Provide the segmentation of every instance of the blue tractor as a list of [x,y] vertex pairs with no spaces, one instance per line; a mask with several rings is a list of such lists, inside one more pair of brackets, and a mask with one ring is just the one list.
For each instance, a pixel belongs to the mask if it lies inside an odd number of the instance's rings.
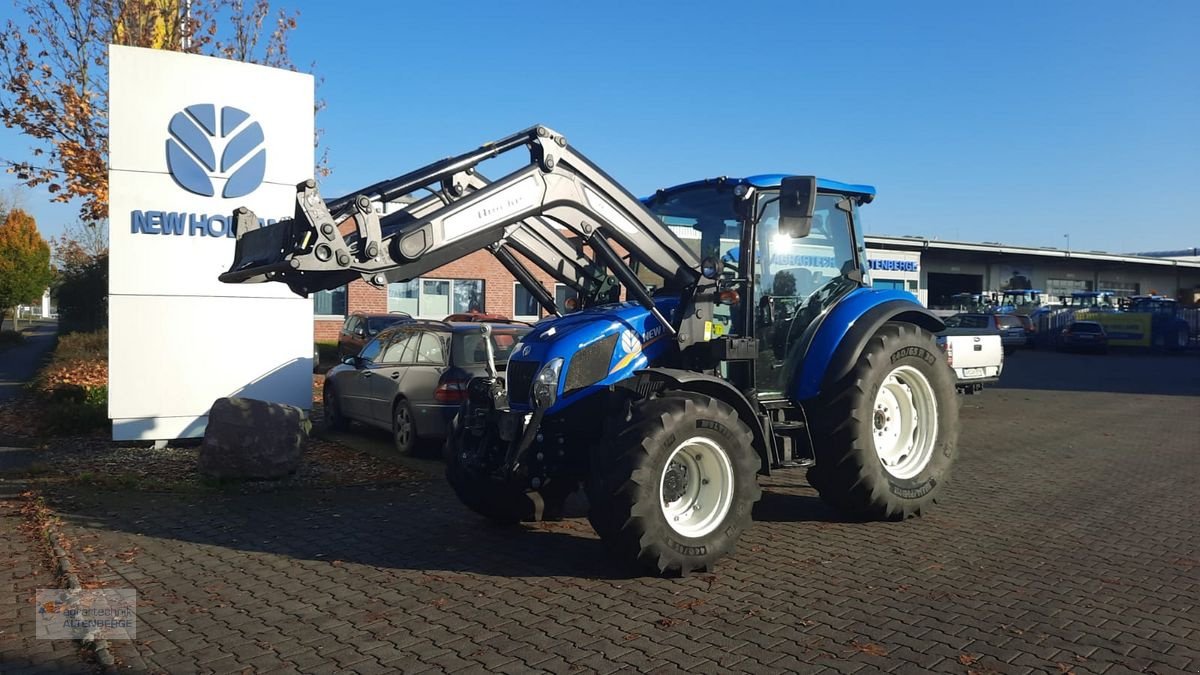
[[1175,299],[1157,295],[1139,295],[1130,297],[1124,311],[1132,313],[1148,314],[1150,318],[1150,345],[1156,349],[1181,350],[1188,348],[1190,340],[1190,326],[1183,317],[1181,307]]
[[[954,377],[933,337],[944,325],[906,292],[870,289],[859,210],[874,199],[875,189],[805,176],[777,175],[710,179],[667,188],[640,202],[547,127],[537,126],[338,199],[321,199],[312,180],[298,185],[295,218],[264,225],[245,208],[236,212],[236,259],[223,282],[279,281],[302,295],[360,279],[377,286],[412,279],[473,251],[486,248],[527,288],[548,314],[487,376],[472,380],[446,443],[447,478],[463,504],[501,524],[560,517],[566,497],[583,487],[593,528],[618,561],[657,575],[708,569],[735,547],[761,494],[756,475],[802,468],[825,501],[854,518],[899,520],[918,515],[942,494],[957,451],[958,415]],[[529,151],[529,163],[494,181],[482,177],[478,164],[521,147]],[[536,267],[571,289],[582,307],[567,314],[530,272]],[[371,203],[407,197],[404,210],[380,217]]]

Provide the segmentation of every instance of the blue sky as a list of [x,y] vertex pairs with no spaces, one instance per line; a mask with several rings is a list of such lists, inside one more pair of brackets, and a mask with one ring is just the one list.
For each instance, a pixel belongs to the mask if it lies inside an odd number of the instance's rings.
[[[300,26],[290,45],[296,63],[315,62],[328,108],[319,118],[335,172],[322,186],[326,195],[340,194],[538,122],[554,127],[636,194],[701,177],[776,172],[813,173],[838,180],[875,184],[880,196],[866,213],[868,232],[1062,247],[1069,232],[1072,249],[1135,251],[1200,245],[1200,69],[1200,2],[820,3],[605,2],[601,3],[479,3],[299,2]],[[48,235],[76,212],[32,193],[26,201]],[[18,156],[28,145],[14,130],[0,130],[0,157]]]

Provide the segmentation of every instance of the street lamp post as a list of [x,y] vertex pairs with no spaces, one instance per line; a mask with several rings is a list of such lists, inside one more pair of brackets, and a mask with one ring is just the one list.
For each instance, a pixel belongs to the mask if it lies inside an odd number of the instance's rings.
[[1070,237],[1069,233],[1063,235],[1066,241],[1066,249],[1068,254],[1070,254],[1071,250],[1070,241]]

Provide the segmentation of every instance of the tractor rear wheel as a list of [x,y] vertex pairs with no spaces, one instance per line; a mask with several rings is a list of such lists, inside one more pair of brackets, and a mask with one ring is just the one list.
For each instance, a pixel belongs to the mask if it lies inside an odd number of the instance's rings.
[[954,376],[931,334],[913,324],[888,322],[870,339],[848,376],[828,386],[809,414],[817,463],[808,472],[808,479],[825,501],[854,518],[898,520],[918,515],[927,505],[936,502],[949,475],[956,453],[958,432],[958,408]]
[[588,480],[589,520],[607,548],[619,561],[655,574],[686,574],[692,570],[710,570],[717,560],[733,551],[740,534],[751,524],[751,510],[762,494],[756,476],[761,463],[754,450],[752,433],[729,405],[707,396],[682,392],[670,392],[660,397],[636,402],[622,419],[610,420],[609,430],[592,451],[592,468]]
[[488,464],[479,461],[478,453],[485,449],[480,447],[490,442],[487,436],[478,439],[460,427],[457,418],[452,424],[445,448],[446,478],[461,502],[476,513],[498,524],[509,525],[525,522],[561,520],[566,499],[579,488],[578,480],[562,479],[551,479],[538,490],[529,489],[515,480],[506,480],[484,468]]

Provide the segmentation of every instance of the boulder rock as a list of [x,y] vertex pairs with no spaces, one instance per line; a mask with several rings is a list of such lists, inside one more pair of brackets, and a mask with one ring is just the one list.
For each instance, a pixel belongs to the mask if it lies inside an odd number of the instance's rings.
[[302,409],[287,405],[244,398],[222,398],[215,401],[211,409],[198,460],[198,469],[202,475],[218,478],[275,479],[288,476],[298,469],[309,426]]

